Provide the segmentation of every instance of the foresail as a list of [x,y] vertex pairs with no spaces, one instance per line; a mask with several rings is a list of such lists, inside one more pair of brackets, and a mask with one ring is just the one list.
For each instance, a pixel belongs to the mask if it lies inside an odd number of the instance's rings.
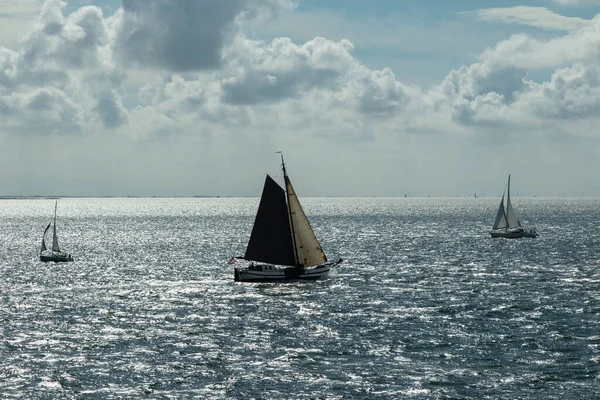
[[52,251],[55,252],[60,252],[58,241],[57,233],[56,228],[56,222],[57,204],[57,200],[55,203],[55,204],[54,224],[53,225],[53,240]]
[[327,261],[326,257],[305,214],[289,179],[286,179],[290,212],[290,216],[293,226],[295,241],[299,264],[307,267],[321,264]]
[[45,242],[45,237],[47,232],[50,227],[51,223],[49,223],[47,227],[45,229],[43,235],[42,242],[41,246],[40,253],[47,250],[47,248]]
[[296,265],[288,214],[285,191],[268,175],[267,175],[259,206],[252,231],[244,257],[245,259],[250,260],[264,262],[272,264],[294,266]]
[[503,194],[501,201],[496,217],[493,227],[493,229],[503,229],[507,227],[508,227],[507,221],[504,208],[504,196]]

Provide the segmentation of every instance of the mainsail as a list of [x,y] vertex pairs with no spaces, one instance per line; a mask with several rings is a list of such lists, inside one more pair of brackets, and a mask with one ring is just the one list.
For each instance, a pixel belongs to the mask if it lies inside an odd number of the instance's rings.
[[282,265],[295,266],[296,262],[288,214],[285,191],[268,175],[267,175],[258,210],[250,238],[244,257],[244,259]]
[[60,252],[57,234],[56,229],[56,217],[57,205],[57,201],[55,204],[54,227],[53,225],[53,238],[52,251],[55,252]]
[[510,195],[510,176],[509,174],[508,183],[507,208],[506,214],[506,218],[508,225],[509,228],[512,228],[521,226],[520,222],[517,217],[515,212],[512,206]]
[[307,267],[321,264],[327,261],[327,258],[323,251],[307,218],[297,197],[289,178],[285,176],[289,205],[290,218],[294,235],[298,265]]

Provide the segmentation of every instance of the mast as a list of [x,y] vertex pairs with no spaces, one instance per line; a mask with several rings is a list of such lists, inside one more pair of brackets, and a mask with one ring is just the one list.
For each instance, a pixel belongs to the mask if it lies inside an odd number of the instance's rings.
[[508,178],[507,193],[507,201],[505,215],[506,221],[506,225],[505,230],[508,230],[510,227],[509,213],[510,199],[510,179],[511,175],[509,174]]
[[[57,201],[55,201],[55,212],[54,216],[53,233],[53,243],[56,243],[57,239],[56,234],[56,224],[57,206]],[[53,251],[55,246],[53,244]]]
[[278,151],[281,156],[282,166],[284,177],[285,189],[289,219],[293,244],[295,261],[296,261],[296,268],[299,264],[298,253],[296,241],[296,237],[295,233],[294,226],[290,204],[289,194],[288,187],[288,182],[289,178],[288,178],[286,170],[282,152]]
[[507,203],[510,203],[510,182],[511,176],[509,173],[508,180],[508,188],[507,199]]

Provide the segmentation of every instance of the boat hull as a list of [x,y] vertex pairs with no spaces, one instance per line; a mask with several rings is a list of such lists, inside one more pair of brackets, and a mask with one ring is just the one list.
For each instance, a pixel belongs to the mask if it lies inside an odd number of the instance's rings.
[[62,253],[50,253],[46,254],[41,254],[40,257],[40,261],[45,262],[72,262],[74,261],[71,255],[70,254]]
[[535,238],[540,235],[534,230],[528,230],[522,229],[520,230],[501,230],[491,231],[490,234],[492,238],[507,238],[511,239],[522,238]]
[[293,267],[282,267],[270,265],[251,265],[247,267],[234,268],[234,280],[240,282],[283,282],[306,281],[315,281],[321,279],[327,278],[332,267],[336,266],[342,262],[341,258],[339,261],[326,263],[313,267],[300,269]]

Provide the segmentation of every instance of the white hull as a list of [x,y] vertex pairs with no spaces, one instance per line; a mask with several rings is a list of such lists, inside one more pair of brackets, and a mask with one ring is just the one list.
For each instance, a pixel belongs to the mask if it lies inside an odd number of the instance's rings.
[[234,268],[234,280],[242,282],[280,282],[303,281],[312,281],[327,278],[330,270],[334,266],[342,262],[341,258],[339,261],[325,263],[318,266],[301,269],[297,269],[293,267],[282,267],[263,264],[251,265],[247,267]]

